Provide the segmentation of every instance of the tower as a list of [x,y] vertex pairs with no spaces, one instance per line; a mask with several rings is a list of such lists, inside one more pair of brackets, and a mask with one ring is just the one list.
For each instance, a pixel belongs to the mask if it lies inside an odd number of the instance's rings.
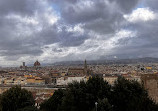
[[84,67],[84,75],[87,75],[87,62],[85,58]]
[[25,62],[23,62],[23,67],[25,67]]
[[27,65],[26,67],[25,62],[22,62],[22,65],[20,67],[21,70],[27,70]]

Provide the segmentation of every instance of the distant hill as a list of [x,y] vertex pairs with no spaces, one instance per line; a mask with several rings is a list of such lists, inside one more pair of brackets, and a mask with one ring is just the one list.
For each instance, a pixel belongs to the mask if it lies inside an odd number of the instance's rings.
[[[141,58],[129,59],[122,59],[108,60],[103,60],[105,59],[101,60],[87,60],[87,63],[90,64],[96,65],[97,64],[128,64],[143,63],[158,63],[158,58],[146,57],[145,58]],[[54,65],[83,65],[84,63],[84,61],[61,61],[63,62],[58,62],[51,64]]]

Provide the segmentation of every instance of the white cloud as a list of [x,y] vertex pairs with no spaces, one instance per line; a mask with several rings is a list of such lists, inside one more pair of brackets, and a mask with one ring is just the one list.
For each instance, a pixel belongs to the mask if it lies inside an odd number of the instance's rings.
[[[84,43],[79,46],[73,47],[61,47],[58,43],[50,44],[52,45],[47,45],[43,47],[43,51],[44,53],[39,57],[41,61],[42,60],[47,60],[47,63],[51,62],[50,63],[58,61],[67,60],[76,60],[93,59],[99,59],[100,56],[103,55],[105,56],[111,54],[114,48],[122,44],[117,44],[119,41],[127,38],[132,38],[136,36],[136,33],[132,31],[128,30],[121,30],[112,35],[99,35],[92,33],[90,33],[92,37],[92,38],[87,39]],[[109,37],[109,39],[106,38]],[[108,37],[105,37],[106,36]]]
[[30,24],[37,25],[39,23],[36,18],[32,17],[23,17],[19,15],[15,14],[9,14],[11,15],[7,15],[6,18],[6,19],[11,20],[16,20],[22,23]]
[[137,9],[132,12],[132,13],[128,15],[124,15],[124,18],[128,21],[134,23],[144,21],[144,22],[156,19],[156,15],[157,16],[153,11],[148,8],[137,8]]
[[81,27],[84,25],[80,24],[78,24],[73,27],[68,27],[67,25],[67,30],[70,32],[75,32],[81,34],[85,33],[84,32],[84,29]]
[[109,41],[111,45],[112,44],[117,44],[117,42],[121,39],[129,38],[134,37],[136,37],[136,32],[135,32],[128,30],[121,30],[117,32],[114,37],[111,37]]

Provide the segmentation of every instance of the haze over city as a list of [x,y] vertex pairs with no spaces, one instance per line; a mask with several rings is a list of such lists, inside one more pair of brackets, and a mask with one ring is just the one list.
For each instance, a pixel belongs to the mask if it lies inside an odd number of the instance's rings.
[[0,66],[18,66],[24,61],[28,64],[33,64],[34,61],[38,60],[42,63],[51,63],[61,61],[69,61],[82,60],[86,59],[88,60],[106,59],[120,58],[118,59],[130,58],[153,57],[158,57],[158,51],[157,46],[158,40],[157,36],[158,34],[158,6],[157,8],[158,0],[0,0]]

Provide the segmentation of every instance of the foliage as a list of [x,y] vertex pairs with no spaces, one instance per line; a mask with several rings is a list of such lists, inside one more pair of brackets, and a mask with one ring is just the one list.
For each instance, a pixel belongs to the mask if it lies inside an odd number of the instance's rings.
[[98,105],[97,110],[100,111],[112,111],[112,107],[107,98],[105,98],[101,100],[98,100]]
[[21,109],[16,110],[18,111],[38,111],[38,109],[36,107],[32,106],[28,106]]
[[[113,89],[112,96],[113,94],[111,101],[112,99],[112,103],[114,107],[113,108],[114,111],[128,111],[126,110],[131,111],[157,111],[158,109],[158,107],[157,108],[155,106],[157,106],[149,97],[147,92],[144,88],[143,85],[142,85],[135,81],[131,81],[124,79],[126,78],[119,77],[112,89]],[[155,108],[157,109],[151,110],[154,108]]]
[[[110,92],[111,86],[105,81],[101,78],[97,77],[92,77],[94,78],[90,78],[87,82],[81,81],[80,83],[76,82],[70,83],[64,92],[63,90],[63,94],[62,97],[59,93],[55,93],[59,91],[56,91],[54,94],[49,100],[45,102],[41,105],[41,109],[45,111],[80,111],[91,111],[95,109],[95,102],[99,100],[99,99],[103,99],[104,97],[108,97],[110,96]],[[59,104],[56,100],[56,99],[59,95],[61,97],[57,99],[60,99]],[[53,109],[48,107],[48,108],[45,106],[54,106],[54,108]],[[57,105],[54,105],[55,104]]]
[[96,109],[95,102],[97,102],[97,110],[100,111],[158,111],[158,106],[155,102],[150,99],[147,92],[142,85],[135,81],[130,81],[125,79],[121,77],[115,82],[114,86],[109,85],[106,81],[103,80],[103,78],[97,77],[92,77],[86,82],[83,81],[79,83],[80,82],[74,82],[68,85],[68,86],[65,90],[61,90],[61,89],[56,91],[53,96],[42,104],[41,105],[41,110],[44,111],[95,111]]
[[29,106],[33,106],[34,104],[34,100],[32,95],[31,92],[30,92],[25,89],[21,89],[21,87],[20,86],[17,86],[13,87],[6,91],[1,95],[0,103],[2,111],[17,111],[15,110],[19,109]]
[[60,105],[61,107],[62,98],[64,95],[64,90],[60,89],[56,91],[55,92],[52,97],[51,97],[46,101],[44,102],[40,105],[42,110],[45,111],[59,111]]

